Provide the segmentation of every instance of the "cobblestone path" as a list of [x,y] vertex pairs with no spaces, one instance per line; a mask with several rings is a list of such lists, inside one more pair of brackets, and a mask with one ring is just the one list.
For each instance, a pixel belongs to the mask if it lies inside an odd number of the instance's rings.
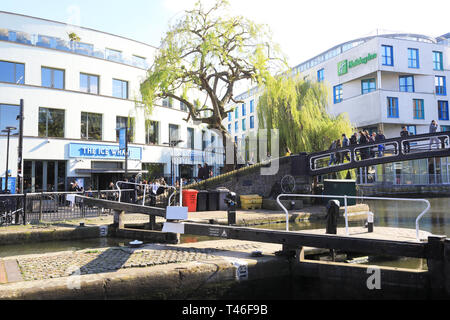
[[79,275],[112,272],[124,268],[139,268],[165,264],[207,260],[217,258],[217,253],[229,250],[250,250],[258,248],[258,245],[250,244],[242,244],[215,249],[211,248],[204,249],[194,248],[189,248],[163,247],[160,249],[133,249],[125,247],[106,248],[86,250],[57,254],[28,257],[25,256],[17,258],[17,263],[22,273],[23,279],[26,281],[65,277],[72,275]]

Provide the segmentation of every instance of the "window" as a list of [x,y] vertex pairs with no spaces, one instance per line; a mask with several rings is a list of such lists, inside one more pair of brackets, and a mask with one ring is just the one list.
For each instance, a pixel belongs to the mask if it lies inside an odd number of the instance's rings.
[[238,125],[238,121],[236,121],[235,124],[235,132],[236,134],[239,130]]
[[239,110],[237,106],[235,109],[235,119],[238,119],[239,117]]
[[64,110],[53,109],[41,107],[39,109],[39,118],[38,131],[39,137],[53,137],[64,138],[65,114]]
[[216,136],[213,134],[211,134],[211,138],[210,142],[211,140],[210,146],[212,150],[212,152],[215,152],[214,147],[215,149],[215,142]]
[[436,95],[446,95],[446,80],[445,76],[435,76],[435,91]]
[[398,106],[398,98],[394,97],[387,97],[387,116],[390,118],[397,118],[399,117]]
[[242,116],[246,116],[246,105],[244,102],[242,105]]
[[82,112],[81,115],[81,138],[88,140],[98,140],[98,141],[102,140],[102,116],[101,114]]
[[433,52],[433,69],[436,70],[443,70],[443,56],[442,52],[434,51]]
[[0,82],[5,82],[19,84],[24,84],[25,82],[25,73],[24,64],[18,63],[8,62],[4,61],[0,61]]
[[99,94],[99,76],[80,73],[80,91],[93,94]]
[[146,144],[155,144],[155,145],[159,144],[159,123],[158,121],[146,120],[145,124],[146,128]]
[[416,135],[416,126],[414,125],[407,125],[406,127],[408,132],[409,132],[410,135]]
[[231,133],[231,124],[228,124],[228,132]]
[[133,65],[138,67],[145,68],[147,67],[146,58],[134,55],[132,56],[133,64]]
[[250,113],[253,113],[254,111],[254,100],[251,100],[250,103]]
[[342,84],[336,86],[334,86],[333,90],[334,104],[339,103],[343,101],[343,93]]
[[194,129],[192,128],[187,128],[187,145],[190,149],[194,149],[195,147],[194,133]]
[[408,48],[408,67],[411,68],[419,68],[419,51],[418,49]]
[[449,120],[449,114],[448,105],[448,101],[438,101],[438,112],[439,120]]
[[41,70],[42,80],[42,86],[45,87],[59,89],[64,89],[65,84],[64,81],[65,71],[63,70],[56,69],[44,67],[43,66]]
[[245,131],[246,129],[246,119],[242,119],[242,131]]
[[441,132],[446,132],[450,131],[450,126],[441,126]]
[[373,79],[369,79],[363,80],[361,82],[361,86],[362,94],[364,94],[372,92],[376,90],[376,85],[374,77]]
[[318,82],[322,82],[324,79],[324,69],[321,69],[317,71],[317,80]]
[[11,127],[15,127],[17,129],[11,131],[11,135],[13,135],[18,134],[19,130],[19,120],[17,120],[17,117],[20,113],[20,106],[16,105],[2,104],[0,104],[0,133],[1,135],[6,134],[1,132],[1,130],[2,130],[9,126]]
[[239,142],[238,141],[238,139],[236,135],[234,138],[235,143]]
[[107,60],[115,61],[116,62],[122,62],[122,52],[117,50],[111,49],[106,48],[105,51],[105,56]]
[[[128,127],[128,131],[127,136],[128,142],[133,142],[134,140],[134,118],[125,117],[117,116],[116,119],[116,128],[123,128]],[[116,141],[119,141],[119,130],[116,130]]]
[[414,92],[414,77],[412,76],[401,76],[399,77],[399,81],[400,91],[403,92]]
[[228,121],[230,121],[231,123],[232,117],[231,112],[228,112]]
[[206,142],[207,144],[206,137],[206,131],[202,130],[202,150],[203,152],[206,148]]
[[167,97],[168,98],[164,98],[162,102],[162,106],[164,107],[173,108],[173,106],[172,99],[171,99]]
[[171,145],[175,144],[180,140],[179,135],[179,125],[169,124],[169,141]]
[[391,66],[395,65],[394,64],[393,57],[393,47],[391,46],[386,45],[382,45],[382,65]]
[[124,99],[128,99],[128,82],[126,81],[115,79],[113,79],[113,97],[121,98]]
[[80,42],[75,42],[75,52],[81,54],[88,55],[92,55],[94,50],[94,46],[91,44],[84,43]]
[[183,111],[187,112],[188,110],[187,105],[184,103],[180,101],[180,110]]
[[254,116],[251,116],[250,119],[250,129],[254,129]]
[[424,119],[424,100],[422,99],[413,99],[413,115],[414,119]]

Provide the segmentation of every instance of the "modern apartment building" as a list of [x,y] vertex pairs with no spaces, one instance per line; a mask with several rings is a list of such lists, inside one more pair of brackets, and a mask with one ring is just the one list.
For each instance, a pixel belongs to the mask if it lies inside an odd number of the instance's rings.
[[[9,174],[13,181],[17,175],[19,112],[20,99],[24,99],[23,152],[23,167],[24,187],[25,191],[64,191],[75,178],[86,187],[106,188],[109,182],[123,177],[125,165],[125,153],[119,149],[119,134],[117,129],[129,125],[128,173],[133,174],[143,173],[151,178],[172,176],[187,178],[197,176],[197,164],[209,163],[218,171],[223,160],[214,150],[215,146],[221,146],[221,138],[203,126],[186,121],[187,111],[185,106],[166,100],[154,106],[151,114],[147,115],[140,103],[140,83],[145,79],[147,69],[158,49],[150,45],[108,33],[58,22],[6,12],[0,12],[0,129],[10,126],[18,128],[12,132],[9,150]],[[6,162],[7,139],[3,132],[0,138],[0,163],[2,167]],[[5,177],[6,168],[0,168],[0,177]],[[79,39],[73,41],[69,35],[76,35]]]

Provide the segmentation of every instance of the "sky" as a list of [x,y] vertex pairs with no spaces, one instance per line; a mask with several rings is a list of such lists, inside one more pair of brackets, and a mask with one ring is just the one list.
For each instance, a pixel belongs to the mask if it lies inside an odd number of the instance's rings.
[[[418,33],[435,37],[450,32],[449,14],[450,10],[450,0],[444,0],[311,0],[230,0],[232,14],[242,15],[258,23],[267,24],[272,31],[274,40],[286,55],[291,66],[295,66],[317,55],[338,44],[368,35],[374,35],[378,31]],[[111,0],[0,0],[0,10],[34,16],[83,26],[119,35],[144,42],[158,47],[167,29],[185,10],[190,9],[197,0],[131,0],[125,1]],[[203,0],[207,3],[213,0]]]

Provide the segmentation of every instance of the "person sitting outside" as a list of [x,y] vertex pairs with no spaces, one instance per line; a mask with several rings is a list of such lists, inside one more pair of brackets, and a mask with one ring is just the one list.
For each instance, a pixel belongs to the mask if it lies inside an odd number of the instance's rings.
[[[405,141],[403,143],[404,151],[405,155],[407,153],[410,153],[410,145],[409,141]],[[400,136],[404,138],[409,136],[409,132],[405,126],[403,126],[402,129],[401,133],[400,131]]]

